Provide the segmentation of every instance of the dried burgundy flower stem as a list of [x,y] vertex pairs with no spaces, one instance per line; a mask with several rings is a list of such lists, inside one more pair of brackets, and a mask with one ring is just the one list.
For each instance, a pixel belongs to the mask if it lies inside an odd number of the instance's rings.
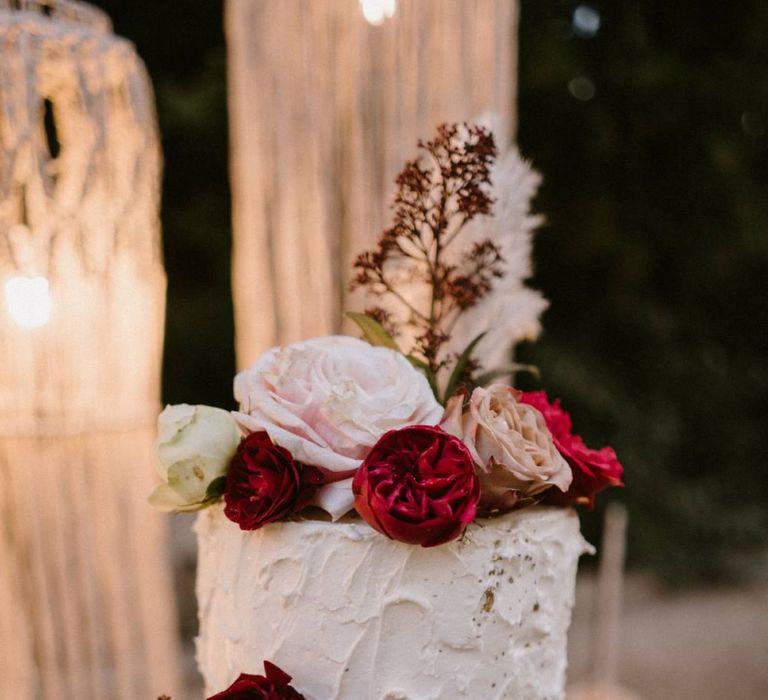
[[[490,292],[494,279],[502,277],[504,262],[498,247],[489,239],[475,243],[460,255],[452,255],[450,263],[445,260],[445,252],[469,221],[480,215],[491,215],[493,200],[487,191],[490,187],[490,170],[497,153],[492,133],[481,126],[462,124],[441,124],[434,140],[417,143],[422,156],[407,163],[396,179],[397,191],[393,204],[394,220],[393,226],[383,232],[375,248],[359,255],[354,265],[355,274],[350,283],[350,289],[365,287],[372,294],[389,294],[408,310],[408,324],[416,330],[415,346],[410,351],[420,354],[434,373],[447,362],[439,354],[461,313],[476,304]],[[396,289],[402,281],[403,262],[408,270],[408,281],[423,281],[432,289],[428,308],[418,309]],[[399,332],[391,315],[378,306],[366,311],[395,336]]]
[[380,307],[371,307],[365,310],[365,314],[378,322],[393,338],[397,338],[400,334],[396,321],[393,318],[391,313]]

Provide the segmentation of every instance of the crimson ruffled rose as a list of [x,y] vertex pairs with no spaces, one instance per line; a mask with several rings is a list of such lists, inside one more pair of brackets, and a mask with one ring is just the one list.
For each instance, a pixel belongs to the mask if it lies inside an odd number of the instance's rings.
[[264,661],[265,676],[242,673],[238,678],[229,688],[207,699],[209,700],[306,700],[304,696],[289,685],[291,677],[279,668],[268,661]]
[[323,480],[322,474],[317,468],[296,462],[287,450],[274,444],[266,432],[254,432],[242,439],[232,460],[226,477],[225,494],[225,515],[240,526],[241,530],[254,530],[297,511],[306,505]]
[[392,539],[428,547],[438,545],[459,537],[470,522],[475,518],[480,489],[472,457],[462,441],[437,427],[418,425],[390,431],[383,435],[366,456],[353,481],[356,511],[374,528]]
[[622,480],[623,468],[611,447],[604,447],[598,450],[588,448],[580,436],[571,433],[572,425],[570,415],[561,407],[559,398],[550,403],[544,390],[537,392],[523,392],[521,401],[532,406],[541,412],[552,435],[555,445],[571,467],[573,479],[569,488],[565,493],[553,488],[545,492],[543,501],[552,505],[565,506],[577,503],[593,508],[595,495],[602,490],[611,486],[623,486]]

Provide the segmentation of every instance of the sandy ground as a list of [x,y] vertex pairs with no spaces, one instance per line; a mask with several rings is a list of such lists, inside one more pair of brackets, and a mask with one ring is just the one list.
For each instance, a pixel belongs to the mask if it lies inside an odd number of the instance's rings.
[[[642,700],[768,700],[768,583],[737,588],[706,588],[673,592],[661,590],[648,578],[632,574],[625,583],[618,675],[620,684]],[[569,687],[571,691],[589,678],[591,663],[591,623],[594,580],[588,575],[579,579],[576,605],[569,641]]]

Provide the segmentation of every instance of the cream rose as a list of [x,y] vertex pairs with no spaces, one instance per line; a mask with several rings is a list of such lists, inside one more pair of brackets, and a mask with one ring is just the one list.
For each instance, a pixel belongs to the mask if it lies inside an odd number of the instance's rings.
[[471,395],[467,413],[462,410],[463,396],[452,397],[448,404],[440,427],[464,441],[480,468],[481,492],[481,508],[485,511],[509,510],[519,498],[532,496],[552,486],[566,492],[572,480],[572,471],[555,446],[542,414],[531,406],[518,401],[519,392],[505,385],[498,384],[485,388],[476,388]]
[[156,444],[156,451],[160,475],[165,481],[154,490],[149,498],[150,504],[162,511],[181,511],[196,510],[204,506],[208,488],[212,481],[226,474],[229,463],[234,455],[242,435],[229,412],[208,406],[180,404],[167,406],[158,418],[158,436]]
[[236,420],[247,432],[265,430],[274,443],[288,450],[296,460],[336,473],[341,480],[321,487],[314,502],[337,518],[352,508],[351,477],[369,450],[383,434],[390,430],[416,424],[437,425],[443,413],[424,376],[411,366],[401,353],[346,336],[329,336],[269,350],[250,368],[238,374],[235,380],[235,397],[241,408],[234,415]]

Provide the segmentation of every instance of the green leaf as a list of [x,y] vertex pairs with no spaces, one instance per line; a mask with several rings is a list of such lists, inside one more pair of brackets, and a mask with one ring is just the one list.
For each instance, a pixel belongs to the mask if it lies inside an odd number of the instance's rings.
[[149,503],[154,507],[167,512],[192,512],[204,509],[220,499],[224,492],[226,476],[218,476],[209,483],[203,500],[192,502],[185,502],[184,496],[177,492],[167,483],[161,484],[150,494]]
[[480,341],[486,335],[485,331],[474,338],[468,345],[458,358],[454,368],[447,383],[443,403],[447,402],[448,399],[456,393],[463,372],[475,348]]
[[413,355],[406,355],[406,357],[411,364],[418,369],[425,371],[431,371],[428,363]]
[[346,312],[346,316],[356,323],[362,331],[365,338],[371,345],[386,347],[395,350],[399,350],[398,346],[390,334],[373,318],[365,314],[354,312]]
[[212,480],[207,487],[205,496],[202,503],[206,503],[217,500],[224,494],[226,478],[226,476],[222,475]]
[[477,378],[476,382],[478,386],[484,386],[497,378],[511,375],[518,372],[528,372],[536,378],[540,379],[540,373],[539,368],[534,365],[513,363],[505,367],[495,369],[484,373]]

